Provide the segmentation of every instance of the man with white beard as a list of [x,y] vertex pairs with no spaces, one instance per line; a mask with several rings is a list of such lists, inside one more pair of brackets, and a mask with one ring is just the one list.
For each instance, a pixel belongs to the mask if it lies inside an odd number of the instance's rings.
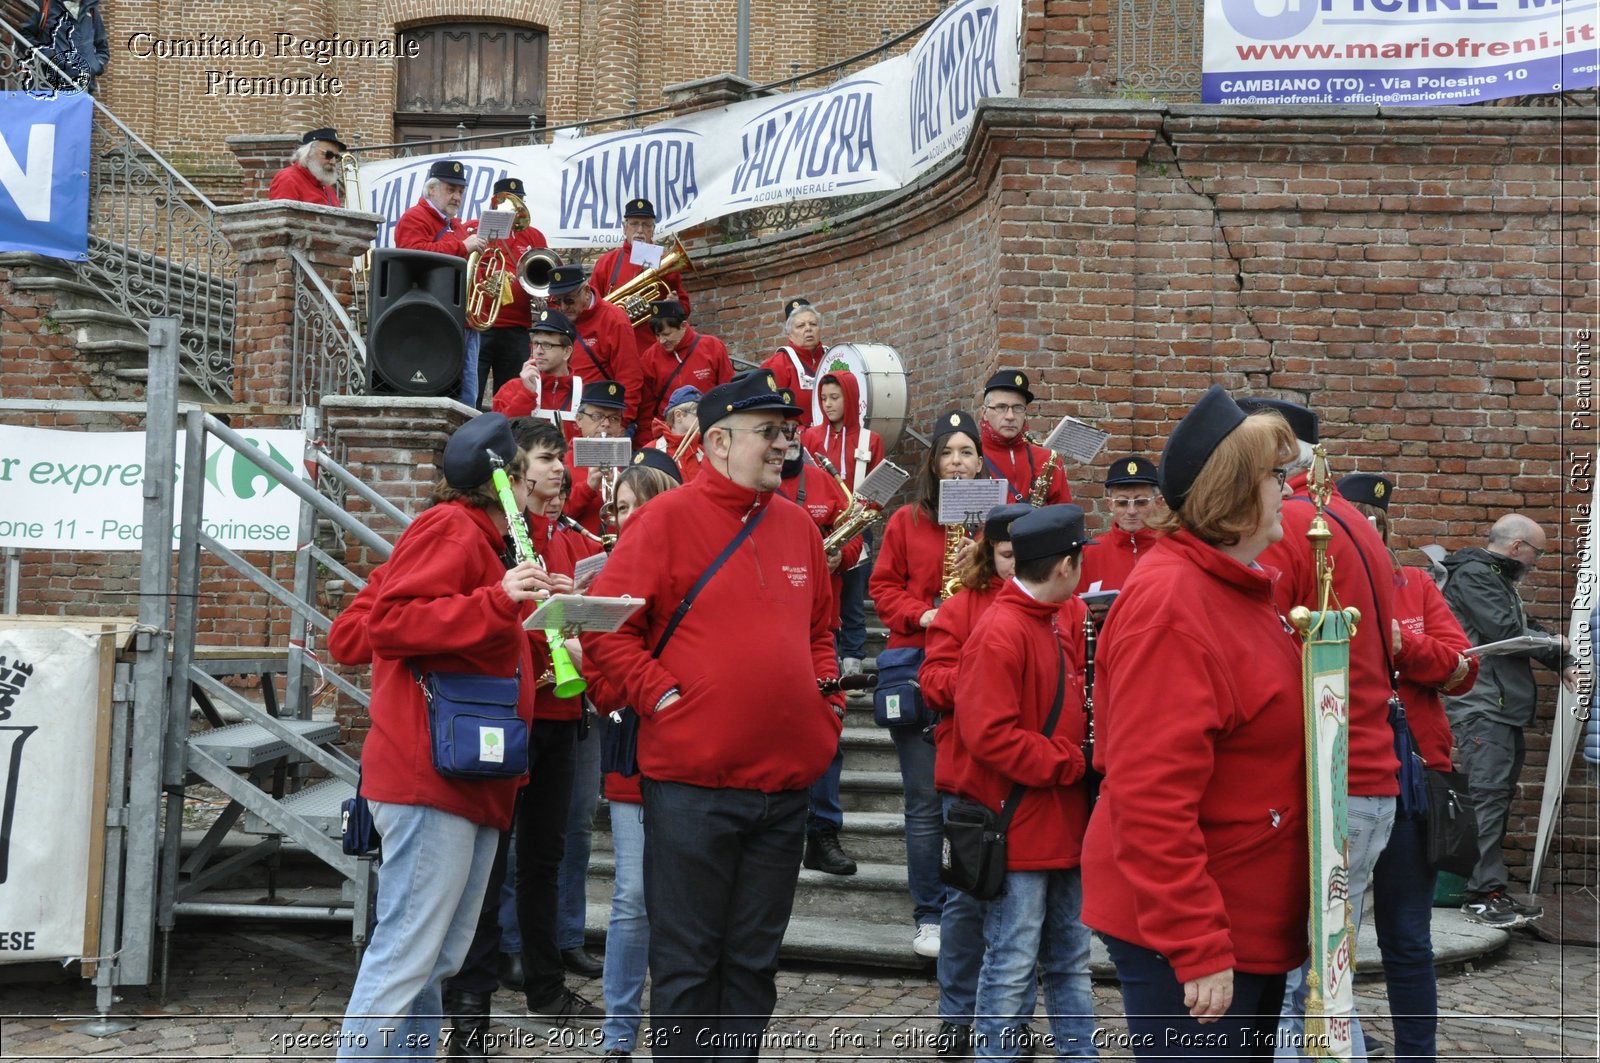
[[324,127],[304,133],[301,146],[293,154],[290,165],[277,173],[271,181],[268,198],[272,200],[290,200],[334,207],[341,206],[336,186],[339,175],[340,162],[347,148],[338,138],[335,129]]

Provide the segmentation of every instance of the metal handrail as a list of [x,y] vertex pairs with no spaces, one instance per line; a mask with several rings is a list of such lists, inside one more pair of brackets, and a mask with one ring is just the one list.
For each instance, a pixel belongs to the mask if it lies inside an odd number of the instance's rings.
[[364,378],[367,359],[366,345],[344,306],[319,274],[316,265],[301,251],[292,249],[289,254],[297,283],[293,293],[293,325],[291,335],[291,405],[316,405],[325,394],[341,394],[357,390]]
[[313,263],[299,250],[291,250],[291,257],[302,270],[329,306],[336,319],[349,336],[355,350],[364,360],[366,356],[365,344],[345,309],[333,292],[320,277]]

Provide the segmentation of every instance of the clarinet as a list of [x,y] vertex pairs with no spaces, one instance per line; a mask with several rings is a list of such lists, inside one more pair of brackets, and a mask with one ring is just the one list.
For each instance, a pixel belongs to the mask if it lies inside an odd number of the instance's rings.
[[1094,749],[1095,745],[1093,703],[1094,665],[1097,635],[1092,615],[1086,611],[1083,623],[1083,631],[1085,643],[1084,694],[1085,735],[1081,748],[1085,763],[1085,782],[1089,807],[1091,811],[1097,802],[1103,777],[1093,767]]

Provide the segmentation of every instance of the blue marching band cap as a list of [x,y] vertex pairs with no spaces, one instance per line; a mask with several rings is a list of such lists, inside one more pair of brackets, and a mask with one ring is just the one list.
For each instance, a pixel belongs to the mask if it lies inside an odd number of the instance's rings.
[[798,310],[805,308],[811,308],[812,305],[808,299],[801,297],[795,297],[787,301],[784,305],[784,318],[786,320]]
[[687,314],[681,303],[677,299],[657,300],[650,303],[652,318],[671,322],[675,324],[680,323],[687,318]]
[[656,220],[658,215],[653,205],[648,199],[636,198],[628,202],[624,209],[623,215],[624,219],[641,217]]
[[1109,463],[1104,483],[1105,487],[1144,485],[1156,485],[1158,481],[1158,473],[1155,464],[1142,457],[1130,455],[1116,459]]
[[448,485],[459,490],[471,490],[489,481],[494,467],[491,453],[503,462],[510,462],[517,452],[517,445],[508,419],[503,414],[487,413],[473,418],[457,429],[447,442],[443,454],[442,471]]
[[1022,517],[1034,512],[1034,507],[1025,503],[1011,503],[997,506],[990,510],[985,518],[982,531],[984,539],[993,542],[1005,542],[1011,539],[1010,529],[1013,522]]
[[669,397],[666,409],[669,413],[677,407],[689,403],[699,403],[703,397],[703,393],[697,388],[692,385],[684,385],[673,390]]
[[1387,511],[1394,486],[1393,481],[1379,474],[1363,473],[1352,473],[1338,480],[1336,486],[1340,495],[1350,502],[1367,504]]
[[1283,399],[1253,397],[1245,397],[1237,399],[1237,404],[1246,414],[1267,410],[1279,413],[1285,420],[1297,439],[1314,446],[1319,442],[1319,418],[1315,412],[1304,406]]
[[676,462],[662,450],[650,446],[636,452],[631,460],[633,465],[650,467],[664,473],[677,483],[682,484],[682,477],[681,472]]
[[583,388],[581,400],[582,405],[622,410],[626,408],[626,388],[624,384],[613,380],[599,380],[586,383]]
[[746,372],[724,384],[714,387],[705,393],[698,404],[698,419],[702,433],[709,431],[714,424],[733,413],[761,410],[774,410],[789,418],[799,416],[803,410],[794,402],[793,393],[786,389],[779,390],[775,378],[770,372],[757,370]]
[[436,161],[430,166],[428,173],[428,179],[436,179],[448,184],[464,187],[467,183],[466,173],[463,165],[459,160],[445,159]]
[[930,449],[936,453],[941,442],[945,437],[959,432],[969,436],[981,455],[982,451],[981,433],[976,421],[970,414],[961,410],[952,410],[940,415],[934,423],[930,432]]
[[587,275],[582,265],[578,263],[568,263],[551,268],[549,274],[548,291],[552,294],[564,294],[575,290],[585,282]]
[[540,312],[530,327],[530,331],[541,331],[553,333],[564,336],[570,340],[575,340],[577,336],[577,329],[561,310],[545,309]]
[[347,151],[347,145],[339,139],[335,129],[331,127],[322,127],[305,132],[300,143],[305,144],[321,141],[333,143],[341,153]]
[[1021,393],[1026,403],[1032,403],[1035,397],[1030,388],[1030,381],[1026,374],[1016,369],[1001,369],[992,376],[986,384],[983,393],[985,397],[991,392],[997,390],[1006,390]]
[[509,193],[525,199],[526,195],[524,183],[518,178],[512,177],[505,177],[495,182],[492,189],[493,194]]
[[1010,523],[1010,534],[1016,559],[1020,562],[1064,554],[1071,550],[1095,542],[1085,534],[1084,511],[1076,504],[1057,504],[1044,507],[1022,515]]
[[1247,415],[1220,385],[1213,383],[1173,430],[1163,450],[1158,471],[1158,487],[1169,508],[1179,510],[1207,461],[1224,439],[1244,421]]

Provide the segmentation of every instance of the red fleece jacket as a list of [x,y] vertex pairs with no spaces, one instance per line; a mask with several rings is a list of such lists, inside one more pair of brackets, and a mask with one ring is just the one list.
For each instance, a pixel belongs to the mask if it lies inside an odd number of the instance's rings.
[[[1430,768],[1450,771],[1453,737],[1439,691],[1457,666],[1459,655],[1472,644],[1427,571],[1417,568],[1403,568],[1396,572],[1395,602],[1397,617],[1408,635],[1397,663],[1400,675],[1400,693],[1418,752]],[[1457,696],[1472,688],[1478,676],[1479,658],[1468,657],[1468,675],[1450,693]]]
[[[1033,484],[1053,453],[1048,449],[1028,443],[1021,433],[1011,441],[1004,441],[987,422],[981,422],[980,430],[985,476],[1006,479],[1012,488],[1008,502],[1029,503]],[[1072,502],[1072,496],[1066,477],[1063,461],[1058,458],[1047,492],[1045,504],[1049,505]]]
[[1144,527],[1132,534],[1114,526],[1095,535],[1095,542],[1083,549],[1083,567],[1078,592],[1087,592],[1097,580],[1100,584],[1099,590],[1121,590],[1140,558],[1148,552],[1160,538],[1160,534]]
[[[825,348],[819,345],[811,348],[798,348],[790,346],[780,349],[762,363],[762,367],[770,371],[774,377],[779,390],[786,388],[794,392],[796,404],[803,409],[799,419],[804,428],[821,423],[820,413],[816,410],[813,398],[818,376],[825,358]],[[804,380],[797,372],[786,350],[794,350],[804,371]]]
[[891,515],[884,531],[878,559],[869,580],[869,587],[878,614],[888,629],[888,648],[924,647],[927,633],[919,624],[922,614],[936,605],[940,591],[944,548],[945,530],[914,503],[903,506]]
[[394,246],[398,248],[448,254],[463,258],[469,257],[463,242],[469,234],[459,218],[446,219],[425,197],[401,214],[394,232]]
[[1134,572],[1108,618],[1097,652],[1095,760],[1105,779],[1083,846],[1084,924],[1164,955],[1181,983],[1230,968],[1269,975],[1293,969],[1305,959],[1308,909],[1306,803],[1299,643],[1273,602],[1272,572],[1243,565],[1181,530],[1156,545]]
[[860,402],[860,382],[854,374],[846,371],[826,373],[818,382],[818,387],[831,380],[839,386],[844,396],[844,413],[840,424],[822,423],[806,429],[801,436],[801,444],[809,453],[826,457],[853,491],[859,486],[858,469],[861,478],[883,460],[883,447],[881,438],[869,429],[863,429]]
[[297,201],[323,206],[340,207],[340,201],[336,186],[325,185],[304,164],[296,162],[280,171],[271,179],[267,199]]
[[579,334],[570,363],[571,371],[588,382],[613,380],[625,386],[624,428],[638,420],[644,380],[636,338],[625,312],[595,295],[589,307],[577,316],[573,323]]

